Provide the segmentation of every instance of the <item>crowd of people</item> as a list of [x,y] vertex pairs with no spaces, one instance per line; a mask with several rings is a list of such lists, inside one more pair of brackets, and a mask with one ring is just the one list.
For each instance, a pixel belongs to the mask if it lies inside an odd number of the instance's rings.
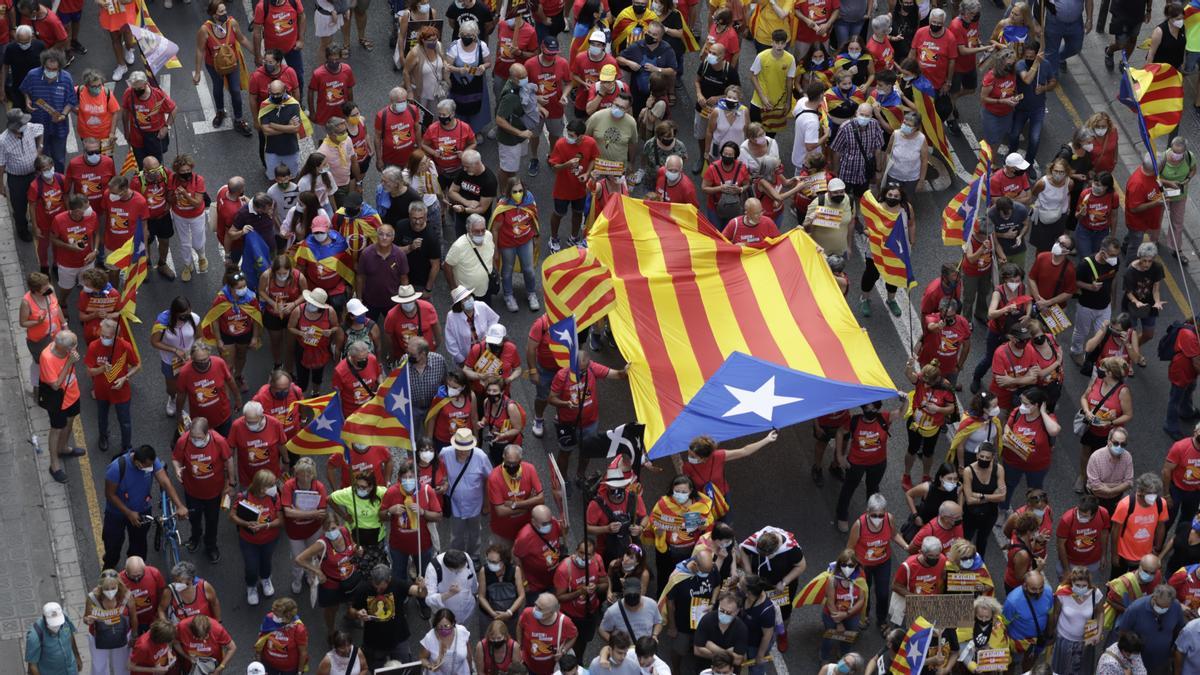
[[[900,0],[881,13],[864,0],[709,1],[633,0],[521,3],[457,0],[443,10],[424,0],[392,3],[395,80],[384,109],[361,110],[353,65],[376,47],[364,34],[370,3],[318,0],[311,16],[298,0],[258,0],[245,27],[215,0],[195,36],[193,82],[207,72],[217,113],[210,125],[257,136],[262,176],[213,176],[188,153],[170,153],[177,105],[152,74],[135,66],[133,1],[20,3],[0,8],[7,128],[0,136],[0,161],[17,239],[35,245],[19,316],[35,366],[36,398],[50,418],[50,476],[67,485],[63,459],[89,452],[71,441],[82,405],[96,405],[88,445],[106,454],[102,568],[75,625],[59,603],[48,603],[26,639],[30,674],[65,675],[82,662],[73,635],[86,632],[93,675],[227,673],[238,651],[254,652],[247,674],[352,674],[414,660],[437,675],[765,673],[788,647],[793,608],[820,605],[822,674],[886,673],[905,643],[910,598],[937,593],[971,595],[971,625],[936,628],[922,672],[1187,673],[1200,670],[1200,423],[1192,401],[1200,365],[1200,340],[1192,320],[1160,327],[1165,254],[1188,266],[1180,241],[1196,157],[1180,134],[1116,186],[1117,125],[1098,111],[1050,159],[1038,160],[1047,97],[1086,34],[1112,14],[1107,62],[1130,50],[1151,4],[1114,0],[1095,22],[1092,2],[1058,1],[1051,12],[1014,1],[984,39],[979,0],[937,5]],[[877,402],[815,419],[811,482],[839,481],[835,523],[845,550],[812,573],[796,533],[734,520],[726,464],[753,456],[778,434],[727,450],[705,435],[658,467],[624,450],[589,474],[582,447],[601,434],[599,380],[624,380],[627,371],[591,360],[616,341],[597,324],[574,370],[556,362],[544,313],[519,347],[499,311],[541,313],[540,256],[586,243],[595,214],[615,194],[694,205],[730,243],[759,247],[797,227],[820,245],[843,292],[865,318],[880,275],[869,254],[855,300],[846,270],[867,191],[917,225],[912,201],[938,167],[923,94],[952,134],[979,99],[979,136],[997,149],[990,193],[961,250],[921,291],[920,337],[904,370],[912,388],[903,406]],[[415,451],[352,443],[320,465],[286,447],[302,427],[294,403],[334,391],[346,417],[367,403],[398,363],[409,368]],[[221,565],[218,529],[236,529],[247,606],[268,605],[257,634],[231,635],[216,590],[187,560],[162,571],[146,561],[156,486],[187,522],[185,551]],[[1171,441],[1160,470],[1135,476],[1129,448],[1134,376],[1156,356],[1168,362],[1169,396],[1161,428]],[[140,346],[120,318],[130,263],[111,260],[130,240],[143,243],[152,275],[183,285]],[[135,433],[133,380],[146,358],[160,367],[166,414],[180,423],[166,451]],[[526,457],[526,433],[539,440],[588,501],[580,534],[551,509],[550,478]],[[1165,3],[1146,61],[1194,67],[1200,47],[1184,34],[1181,5]],[[108,36],[121,93],[95,68],[72,77],[83,17],[95,13]],[[1043,490],[1066,414],[1076,412],[1070,431],[1081,439],[1073,504]],[[900,508],[881,495],[892,433],[907,436]],[[249,279],[239,265],[251,235],[267,247],[269,267]],[[984,559],[993,535],[1005,541],[1002,593]],[[193,298],[188,288],[211,270],[224,276],[215,298]],[[885,647],[869,657],[850,649],[873,621]],[[307,74],[302,54],[310,22],[323,62]],[[642,471],[669,472],[667,494],[646,494]],[[273,368],[256,382],[247,358],[266,347]],[[545,167],[555,175],[551,195],[535,195],[528,182]],[[272,553],[286,539],[290,569],[275,579]],[[320,629],[299,620],[302,601],[323,610]],[[135,170],[118,169],[119,137],[128,143]],[[1069,367],[1088,379],[1080,391],[1064,392]],[[226,267],[208,261],[209,233],[217,238]],[[532,411],[513,397],[517,386],[534,389]],[[781,155],[777,133],[794,130],[791,155]],[[244,103],[237,70],[243,61],[252,69]],[[973,331],[985,333],[983,353],[970,361]],[[494,143],[498,164],[486,166],[478,148]],[[887,310],[900,317],[894,286],[886,286]],[[866,510],[851,511],[865,477]],[[698,157],[682,141],[690,122]],[[66,157],[71,133],[83,152]],[[320,141],[302,157],[303,137]]]

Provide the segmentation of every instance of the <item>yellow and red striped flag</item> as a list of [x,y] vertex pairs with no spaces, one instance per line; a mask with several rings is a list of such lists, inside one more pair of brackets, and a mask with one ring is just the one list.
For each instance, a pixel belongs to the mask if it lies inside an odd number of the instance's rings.
[[609,201],[589,236],[589,250],[610,272],[615,301],[608,320],[623,355],[627,358],[636,417],[645,424],[645,445],[650,448],[702,387],[735,351],[792,369],[846,383],[868,385],[895,390],[868,337],[850,311],[820,249],[803,230],[794,229],[764,248],[741,247],[726,241],[712,225],[699,218],[694,206],[621,197]]
[[[151,16],[149,12],[146,0],[136,0],[138,11],[137,25],[157,35],[160,40],[167,41]],[[183,66],[175,54],[165,61],[166,68],[177,69]],[[143,54],[144,56],[146,47],[142,46]],[[147,67],[152,70],[157,70],[151,67],[147,63]]]
[[411,433],[409,427],[412,422],[411,398],[409,392],[407,358],[405,354],[398,367],[385,378],[372,398],[347,418],[342,429],[342,437],[345,442],[406,449],[411,449]]
[[900,648],[893,659],[890,672],[894,675],[920,675],[923,671],[927,656],[933,637],[933,625],[922,617],[918,616],[908,629]]
[[[1128,77],[1132,87],[1132,98],[1140,109],[1148,135],[1152,139],[1169,134],[1177,127],[1182,118],[1183,102],[1183,89],[1182,76],[1178,70],[1172,66],[1162,63],[1151,63],[1142,68],[1127,68]],[[1121,101],[1132,107],[1127,86],[1123,81]]]
[[878,202],[871,190],[866,190],[860,201],[860,212],[862,216],[874,264],[885,282],[903,288],[911,288],[917,285],[912,265],[910,244],[908,238],[907,211],[903,209],[892,210]]
[[131,148],[126,154],[119,171],[119,175],[124,176],[132,175],[137,173],[139,169],[135,156]]
[[[612,280],[608,268],[599,261],[589,248],[569,247],[547,257],[543,263],[543,288],[547,315],[552,325],[571,315],[575,316],[575,328],[580,331],[611,312],[615,299]],[[561,366],[565,368],[569,360],[569,353],[564,345],[551,340],[550,349]]]

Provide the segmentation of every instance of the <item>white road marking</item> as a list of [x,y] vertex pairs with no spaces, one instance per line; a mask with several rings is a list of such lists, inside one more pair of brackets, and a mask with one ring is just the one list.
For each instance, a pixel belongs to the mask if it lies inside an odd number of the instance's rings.
[[207,72],[201,72],[201,83],[194,85],[200,102],[202,118],[192,123],[192,130],[194,135],[201,135],[220,132],[226,130],[231,130],[233,126],[217,128],[212,126],[212,120],[216,115],[217,111],[210,86],[209,76]]
[[772,663],[774,664],[777,675],[789,675],[789,672],[781,653],[778,651],[777,646],[773,644],[770,651]]

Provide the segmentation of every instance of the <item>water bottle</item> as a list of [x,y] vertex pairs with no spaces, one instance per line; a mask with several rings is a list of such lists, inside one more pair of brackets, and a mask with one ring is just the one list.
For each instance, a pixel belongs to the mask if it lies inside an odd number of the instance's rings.
[[40,444],[40,440],[37,434],[32,434],[30,441],[34,448],[36,454],[42,454],[42,448]]

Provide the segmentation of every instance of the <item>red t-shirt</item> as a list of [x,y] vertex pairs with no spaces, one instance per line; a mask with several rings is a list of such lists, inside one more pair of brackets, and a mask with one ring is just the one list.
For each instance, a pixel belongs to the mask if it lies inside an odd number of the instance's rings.
[[[997,78],[994,70],[989,69],[983,78],[982,87],[987,97],[994,99],[1000,99],[1012,97],[1016,92],[1016,75],[1012,74]],[[1000,103],[987,103],[982,106],[992,114],[1000,116],[1008,116],[1013,114],[1014,107]]]
[[456,120],[454,128],[447,130],[439,123],[432,124],[425,130],[422,140],[424,144],[434,151],[430,157],[441,175],[448,174],[456,172],[462,168],[461,153],[469,146],[475,142],[475,133],[468,123],[461,120]]
[[145,133],[158,132],[166,125],[168,115],[175,110],[175,102],[159,88],[150,86],[148,95],[144,98],[137,96],[132,88],[126,89],[122,97],[122,109],[127,115],[132,110],[132,124],[135,132],[136,140],[131,138],[130,143],[141,142],[141,134]]
[[885,36],[883,41],[877,41],[873,33],[868,39],[865,46],[866,52],[872,56],[875,64],[876,73],[885,70],[893,70],[895,67],[895,51],[889,37]]
[[[628,513],[632,499],[636,498],[636,508],[635,513],[631,514],[631,522],[640,524],[645,518],[648,513],[640,490],[626,492],[626,498],[622,504],[615,504],[607,498],[607,490],[603,487],[599,493],[599,498],[603,500],[610,510],[616,515]],[[607,514],[595,500],[588,502],[586,513],[586,523],[590,526],[600,526],[607,525],[611,522]],[[595,538],[597,554],[604,556],[608,536],[599,536]]]
[[894,525],[890,514],[884,514],[884,520],[878,532],[872,532],[868,526],[868,514],[863,514],[859,519],[860,532],[854,550],[858,560],[866,567],[874,568],[890,560],[892,555],[891,549],[894,536]]
[[[263,407],[264,413],[283,423],[287,421],[287,412],[292,403],[303,399],[303,392],[297,385],[293,384],[285,397],[277,399],[273,394],[270,384],[264,384],[256,393],[252,400],[259,402]],[[285,424],[284,431],[289,437],[293,430],[288,428]]]
[[[244,507],[258,511],[256,518],[246,518],[239,513],[243,520],[265,524],[276,522],[282,517],[278,499],[267,496],[256,497],[248,492],[244,492],[234,500],[233,508],[240,510]],[[279,528],[265,527],[256,532],[251,532],[247,529],[239,527],[239,536],[248,543],[255,544],[266,544],[278,538],[279,534]]]
[[532,675],[550,675],[555,671],[559,646],[577,637],[578,631],[573,621],[561,611],[558,615],[556,621],[548,626],[541,623],[533,616],[533,608],[527,607],[522,612],[519,619],[522,637],[521,650],[524,664]]
[[134,233],[133,228],[150,217],[146,199],[141,193],[131,190],[130,198],[125,200],[120,199],[110,194],[106,196],[108,220],[103,239],[105,251],[114,251],[120,248]]
[[1194,565],[1189,565],[1178,570],[1171,575],[1167,583],[1176,590],[1178,601],[1186,608],[1195,611],[1200,607],[1200,579],[1194,571],[1198,568]]
[[239,485],[249,486],[258,470],[269,470],[277,477],[281,477],[281,455],[287,439],[282,423],[273,417],[264,414],[265,424],[261,431],[256,432],[251,430],[243,417],[233,421],[228,440],[237,455],[237,470]]
[[[494,468],[488,478],[486,488],[488,503],[493,507],[515,501],[524,501],[542,492],[542,485],[536,469],[530,462],[522,462],[515,489],[509,484],[507,473],[502,465]],[[531,520],[531,515],[528,511],[514,516],[501,516],[493,509],[490,517],[491,531],[506,540],[514,540],[521,528]]]
[[67,187],[68,193],[80,194],[86,197],[93,208],[102,214],[105,210],[107,201],[105,198],[109,181],[115,176],[115,166],[111,157],[101,155],[100,160],[95,166],[87,163],[84,156],[80,155],[71,159],[68,163],[66,171]]
[[[418,532],[416,528],[416,504],[418,500],[411,495],[404,492],[399,482],[389,486],[382,498],[380,510],[385,511],[396,504],[406,506],[399,515],[391,515],[389,521],[389,546],[410,555],[416,555],[419,551],[428,550],[432,545],[431,533],[428,519],[421,518],[420,549],[418,549]],[[430,485],[418,485],[419,505],[421,510],[442,513],[441,499]]]
[[[400,113],[396,113],[388,105],[377,112],[374,119],[374,129],[377,136],[382,142],[382,158],[386,165],[406,166],[409,158],[417,146],[421,136],[420,115],[417,108],[410,104]],[[349,86],[354,86],[353,77],[351,73]]]
[[[112,346],[104,346],[97,337],[93,337],[87,348],[84,364],[89,368],[96,368],[114,363],[123,364],[112,372],[111,379],[115,380],[127,374],[131,368],[141,363],[137,353],[127,339],[118,337]],[[102,373],[92,378],[92,389],[94,398],[114,404],[125,403],[131,400],[131,386],[128,382],[119,389],[112,389],[109,377]],[[95,323],[98,329],[98,319]],[[82,293],[81,298],[87,295]]]
[[551,531],[544,535],[537,533],[530,524],[521,528],[514,540],[512,551],[513,555],[519,562],[527,582],[527,592],[538,592],[551,589],[553,582],[553,572],[561,557],[556,545],[562,537],[562,529],[557,520],[551,520]]
[[1002,436],[1004,451],[1004,463],[1022,471],[1039,471],[1049,468],[1051,460],[1051,450],[1050,437],[1040,415],[1031,421],[1021,414],[1019,409],[1014,409],[1010,414]]
[[545,371],[557,371],[559,367],[550,347],[550,338],[549,329],[550,323],[548,315],[542,314],[532,324],[528,337],[530,342],[536,343],[537,367]]
[[188,434],[181,435],[175,445],[171,458],[182,466],[182,482],[185,493],[196,499],[212,499],[220,495],[226,483],[226,466],[232,457],[228,442],[216,430],[210,430],[209,442],[202,448],[195,445]]
[[881,411],[874,421],[868,421],[860,415],[854,415],[848,418],[847,425],[849,432],[849,444],[848,459],[850,463],[859,466],[873,466],[887,461],[887,445],[889,437],[890,411]]
[[683,465],[683,473],[692,479],[693,483],[699,491],[703,492],[706,485],[710,482],[724,494],[728,495],[729,489],[725,474],[725,467],[727,451],[723,449],[716,449],[707,460],[699,464],[693,464],[688,457]]
[[483,394],[482,378],[492,375],[498,376],[503,380],[507,379],[515,369],[520,367],[520,355],[516,346],[512,341],[507,340],[502,343],[499,355],[493,354],[485,342],[478,342],[472,345],[464,361],[464,367],[469,367],[480,376],[482,380],[472,381],[472,389],[478,394]]
[[[37,19],[21,16],[20,25],[28,25],[32,27],[36,37],[44,42],[48,49],[69,38],[68,33],[56,12],[49,10],[44,17]],[[68,0],[60,5],[58,11],[67,12],[82,11],[82,2],[77,3],[78,9],[71,9],[72,4],[76,4],[75,0]]]
[[[979,32],[979,24],[978,20],[966,25],[960,15],[950,22],[949,29],[954,33],[960,47],[980,47]],[[955,73],[968,73],[976,69],[975,55],[968,55],[958,54],[955,65]]]
[[[708,32],[708,38],[725,47],[725,61],[732,65],[734,61],[740,53],[741,45],[741,37],[736,29],[728,27],[719,34],[715,30],[716,26],[710,24]],[[822,6],[826,4],[824,0],[822,0],[818,3],[808,3],[814,6],[818,4]],[[802,25],[802,29],[807,28],[807,25]],[[798,7],[803,5],[803,3],[798,3]],[[838,0],[832,0],[836,3]]]
[[778,227],[774,221],[764,215],[760,216],[759,222],[753,226],[748,223],[744,215],[735,217],[727,223],[722,231],[722,235],[734,244],[763,246],[768,238],[776,237],[780,235]]
[[285,672],[298,670],[300,665],[299,660],[299,646],[308,644],[308,635],[306,626],[298,619],[291,623],[267,634],[261,652],[261,662],[269,668]]
[[1109,217],[1120,205],[1120,199],[1113,189],[1100,196],[1095,195],[1089,187],[1081,193],[1076,211],[1083,211],[1082,217],[1078,218],[1078,223],[1086,229],[1096,231],[1109,230]]
[[165,590],[165,581],[158,569],[150,565],[146,565],[141,579],[136,582],[131,581],[124,569],[119,572],[119,579],[129,590],[133,598],[139,625],[149,625],[156,617],[161,595]]
[[1063,265],[1054,265],[1052,261],[1052,253],[1047,250],[1038,254],[1028,274],[1029,281],[1035,284],[1042,297],[1047,299],[1064,292],[1073,295],[1077,289],[1076,280],[1075,265],[1068,259],[1064,259]]
[[263,66],[251,73],[248,83],[248,95],[257,96],[260,106],[266,102],[269,96],[269,85],[277,79],[283,82],[288,92],[294,92],[298,90],[299,82],[297,75],[294,69],[284,64],[280,64],[281,70],[275,75],[268,74]]
[[[795,4],[795,11],[803,14],[815,22],[820,23],[827,21],[832,14],[840,9],[840,0],[801,0]],[[806,23],[799,23],[796,41],[810,43],[821,42],[825,39],[820,36]]]
[[[588,583],[595,583],[598,578],[604,578],[606,573],[601,556],[595,552],[585,568],[576,564],[574,556],[565,559],[560,562],[554,574],[554,588],[556,593],[561,595],[573,592],[586,587]],[[562,612],[575,619],[585,619],[589,615],[599,611],[600,599],[597,593],[589,595],[585,591],[561,606]]]
[[[586,427],[598,422],[598,409],[596,401],[596,380],[607,377],[610,371],[608,367],[593,361],[589,363],[588,371],[582,383],[572,375],[569,368],[561,368],[555,376],[551,384],[551,392],[561,399],[568,402],[569,406],[557,408],[557,419],[561,423]],[[582,403],[582,417],[580,413],[580,397],[582,393],[585,397]]]
[[677,183],[673,187],[666,182],[665,168],[659,167],[657,174],[654,197],[661,201],[673,203],[691,204],[698,207],[699,203],[694,182],[687,175],[682,175]]
[[[283,509],[296,507],[295,494],[299,489],[296,478],[292,477],[285,481],[280,491],[280,510],[284,515],[285,522],[284,529],[289,539],[296,540],[304,540],[316,533],[322,526],[322,518],[292,518],[287,516]],[[326,487],[321,481],[313,479],[308,490],[319,494],[319,501],[317,506],[314,510],[323,511],[327,508],[328,500],[328,491]]]
[[551,64],[547,66],[542,64],[539,57],[535,55],[524,62],[530,82],[536,84],[538,96],[549,96],[545,104],[547,110],[546,119],[561,119],[564,114],[564,106],[562,102],[562,93],[566,85],[570,80],[570,68],[566,60],[560,56],[554,56]]
[[397,305],[388,312],[383,325],[384,331],[390,339],[393,353],[398,354],[404,352],[407,348],[407,342],[409,338],[419,335],[425,338],[432,350],[436,350],[435,328],[439,323],[437,312],[433,305],[427,301],[418,299],[416,303],[416,313],[411,317],[405,314],[401,306]]
[[515,207],[494,213],[492,225],[497,236],[496,246],[501,249],[510,249],[519,247],[532,240],[537,236],[536,210],[529,208],[521,208]]
[[317,99],[317,108],[313,117],[313,122],[317,124],[324,124],[330,117],[341,116],[341,105],[348,100],[351,92],[356,83],[352,70],[348,64],[342,63],[339,68],[337,73],[330,73],[324,65],[317,67],[313,72],[308,86],[310,90],[318,92]]
[[1194,327],[1188,326],[1177,332],[1174,354],[1169,366],[1168,374],[1170,383],[1179,387],[1186,387],[1195,382],[1197,375],[1192,359],[1200,355],[1200,340]]
[[382,376],[382,368],[374,354],[368,354],[367,365],[356,374],[351,371],[348,360],[344,359],[335,366],[333,377],[333,386],[339,392],[344,416],[348,417],[371,399],[379,387]]
[[1030,190],[1030,186],[1028,176],[1022,173],[1012,177],[1007,176],[1002,168],[993,173],[989,181],[989,186],[993,200],[1004,195],[1013,200],[1023,192]]
[[921,595],[940,594],[944,586],[943,580],[946,563],[946,557],[940,555],[937,563],[931,567],[925,565],[921,562],[922,554],[914,554],[907,559],[898,567],[892,583],[900,582],[911,593]]
[[172,213],[182,218],[195,218],[204,214],[206,209],[202,199],[198,199],[196,206],[185,206],[179,201],[179,197],[185,193],[189,196],[199,196],[206,192],[204,177],[197,173],[193,173],[187,181],[183,180],[179,174],[172,174],[167,181],[167,197]]
[[356,475],[363,472],[369,471],[373,472],[376,479],[377,485],[387,485],[387,478],[383,471],[385,464],[390,460],[391,456],[388,450],[381,446],[368,446],[366,450],[361,451],[351,448],[349,452],[350,456],[350,474],[345,470],[347,466],[345,453],[339,453],[331,455],[328,461],[328,466],[332,469],[340,472],[341,477],[340,488],[346,488],[350,487],[351,474]]
[[168,206],[167,201],[167,182],[173,175],[171,171],[166,171],[162,180],[157,182],[148,180],[143,181],[140,175],[134,176],[131,180],[131,189],[143,195],[149,218],[157,218],[166,215]]
[[614,56],[606,52],[600,61],[592,61],[586,48],[576,55],[570,65],[570,71],[571,75],[583,81],[584,86],[577,86],[575,92],[575,108],[584,109],[590,92],[599,80],[600,70],[606,65],[612,64],[615,68],[620,68]]
[[927,25],[917,30],[912,41],[911,49],[919,64],[921,74],[925,76],[936,90],[940,90],[951,73],[950,60],[958,61],[958,37],[950,29],[944,29],[940,37],[934,37]]
[[580,162],[572,167],[565,167],[555,170],[555,179],[552,191],[552,198],[565,201],[584,199],[587,195],[587,180],[591,166],[600,153],[598,145],[594,138],[586,135],[580,137],[578,143],[570,144],[565,137],[557,140],[548,161],[551,165],[561,165],[573,158],[578,158]]
[[514,43],[513,28],[503,21],[498,24],[497,36],[496,57],[493,77],[507,80],[510,67],[519,61],[524,62],[517,52],[536,52],[538,48],[538,39],[536,30],[528,21],[523,23]]
[[217,222],[215,227],[218,240],[227,250],[240,251],[244,245],[243,239],[238,239],[226,246],[226,237],[229,229],[233,224],[234,219],[242,206],[242,200],[236,197],[230,198],[228,184],[218,190],[215,198]]
[[1171,445],[1166,458],[1167,462],[1176,465],[1171,475],[1172,484],[1179,489],[1189,492],[1200,490],[1200,450],[1195,445],[1193,439],[1189,437],[1180,440]]
[[993,355],[992,364],[992,380],[988,388],[997,398],[997,404],[1003,409],[1007,410],[1014,407],[1013,394],[1018,387],[1002,387],[996,382],[995,376],[1022,377],[1036,364],[1036,351],[1031,345],[1027,345],[1018,356],[1012,349],[1010,344],[1006,343],[996,348]]
[[67,194],[65,177],[61,174],[56,173],[53,180],[48,183],[39,177],[34,179],[27,190],[27,201],[34,207],[35,219],[38,227],[43,230],[43,236],[47,236],[55,216],[66,211],[66,198]]
[[1156,530],[1160,523],[1165,524],[1168,519],[1169,512],[1165,504],[1161,499],[1154,504],[1147,506],[1142,505],[1133,495],[1120,498],[1113,512],[1112,522],[1123,525],[1122,532],[1117,544],[1117,554],[1124,561],[1138,561],[1144,556],[1152,552]]
[[301,0],[284,0],[277,5],[269,0],[262,0],[255,5],[253,23],[263,27],[263,41],[266,49],[280,49],[286,53],[292,50],[298,40],[302,37],[298,30],[298,16],[304,12],[304,7]]
[[[54,237],[71,245],[67,246],[55,245],[54,250],[56,265],[66,268],[82,268],[87,264],[86,256],[95,251],[97,234],[99,223],[97,214],[86,215],[79,221],[74,220],[67,211],[55,215],[51,228]],[[83,246],[81,250],[72,246]]]
[[172,647],[172,643],[159,644],[152,641],[149,632],[139,636],[134,643],[129,657],[131,665],[149,668],[163,668],[172,665],[176,660]]
[[932,362],[937,362],[943,376],[958,372],[958,359],[964,345],[968,344],[972,333],[971,322],[961,315],[955,315],[953,323],[938,330],[929,329],[930,325],[941,321],[941,315],[935,313],[925,317],[925,330],[922,340],[919,361],[922,365]]
[[1064,540],[1068,559],[1070,565],[1088,566],[1097,562],[1103,557],[1104,551],[1100,545],[1100,533],[1109,531],[1110,521],[1108,510],[1102,505],[1087,523],[1081,523],[1078,519],[1076,508],[1067,509],[1057,525],[1056,536]]
[[[703,178],[706,183],[713,185],[729,184],[734,185],[745,185],[750,179],[749,172],[744,163],[737,161],[732,169],[725,170],[720,162],[711,163],[705,171]],[[716,210],[719,193],[707,194],[707,205],[709,209]]]
[[205,417],[212,427],[217,427],[224,423],[231,416],[231,402],[226,386],[233,377],[223,357],[211,356],[211,362],[208,370],[203,373],[196,371],[191,360],[184,363],[177,377],[177,385],[180,390],[186,392],[189,413],[192,418]]
[[216,659],[217,663],[221,661],[223,647],[231,643],[232,639],[226,629],[215,619],[210,619],[210,629],[207,636],[202,639],[195,636],[191,629],[194,617],[188,617],[179,623],[177,627],[177,640],[183,649],[184,654],[193,661],[201,657]]
[[961,307],[962,289],[962,284],[957,285],[952,293],[947,294],[942,285],[941,277],[930,282],[923,292],[920,307],[920,312],[923,316],[936,313],[942,298],[949,296],[953,297],[959,301]]
[[[1124,213],[1126,225],[1131,231],[1149,231],[1158,230],[1162,223],[1163,207],[1162,195],[1156,176],[1146,174],[1140,167],[1130,175],[1125,187],[1126,195]],[[1158,205],[1140,212],[1135,212],[1131,209],[1148,203],[1154,203]]]

